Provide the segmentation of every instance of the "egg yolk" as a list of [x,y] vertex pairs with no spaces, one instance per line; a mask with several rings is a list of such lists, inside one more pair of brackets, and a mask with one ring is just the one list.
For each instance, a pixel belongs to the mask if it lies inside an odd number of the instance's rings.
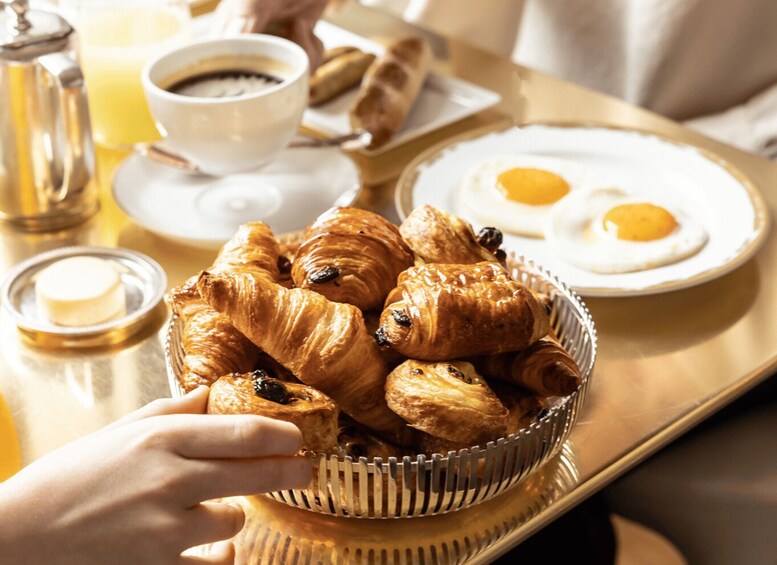
[[507,199],[530,205],[545,205],[555,203],[569,193],[571,187],[563,178],[551,172],[539,169],[527,168],[513,168],[499,174],[497,179],[499,188]]
[[649,203],[632,203],[617,206],[609,210],[603,218],[604,230],[609,231],[614,231],[618,239],[632,241],[650,241],[660,239],[667,236],[674,231],[677,226],[677,222],[674,216],[666,209]]

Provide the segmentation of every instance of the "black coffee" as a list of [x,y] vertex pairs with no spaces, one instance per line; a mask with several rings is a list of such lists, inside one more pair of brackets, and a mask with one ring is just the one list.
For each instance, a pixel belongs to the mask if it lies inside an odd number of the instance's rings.
[[216,98],[233,97],[260,92],[283,82],[283,79],[268,73],[250,70],[218,70],[196,74],[175,82],[166,88],[169,92],[181,95],[193,97]]

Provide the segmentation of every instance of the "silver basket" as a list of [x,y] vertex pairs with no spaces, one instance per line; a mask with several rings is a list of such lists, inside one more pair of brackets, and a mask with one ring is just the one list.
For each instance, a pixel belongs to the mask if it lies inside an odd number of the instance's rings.
[[[590,385],[596,354],[596,330],[587,308],[577,295],[553,275],[530,260],[510,254],[508,260],[511,276],[533,290],[550,295],[552,299],[551,324],[562,344],[580,367],[583,378],[578,391],[566,397],[554,399],[551,406],[539,420],[518,432],[487,444],[444,454],[419,454],[414,457],[371,459],[313,453],[314,479],[307,490],[290,490],[267,493],[269,497],[292,506],[334,516],[366,518],[398,518],[426,516],[451,512],[483,502],[516,486],[532,472],[558,453],[576,421]],[[165,351],[170,390],[175,397],[184,394],[177,379],[183,368],[182,321],[174,314],[168,328]]]

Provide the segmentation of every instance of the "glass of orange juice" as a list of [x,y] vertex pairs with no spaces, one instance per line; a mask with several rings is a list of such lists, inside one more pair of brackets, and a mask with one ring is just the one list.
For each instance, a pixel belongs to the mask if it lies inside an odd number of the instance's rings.
[[130,148],[133,144],[158,140],[160,136],[153,122],[141,84],[141,71],[146,62],[161,52],[187,43],[190,39],[190,10],[187,0],[60,0],[59,5],[62,13],[78,31],[80,50],[80,61],[84,74],[88,93],[94,138],[101,145],[118,148]]

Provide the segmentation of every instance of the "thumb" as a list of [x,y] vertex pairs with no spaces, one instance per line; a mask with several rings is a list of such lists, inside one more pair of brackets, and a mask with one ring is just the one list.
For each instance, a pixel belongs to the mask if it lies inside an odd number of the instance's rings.
[[180,398],[163,398],[157,399],[104,427],[101,431],[105,431],[114,429],[142,419],[161,415],[174,414],[204,414],[206,411],[209,393],[209,389],[206,385],[201,385]]

